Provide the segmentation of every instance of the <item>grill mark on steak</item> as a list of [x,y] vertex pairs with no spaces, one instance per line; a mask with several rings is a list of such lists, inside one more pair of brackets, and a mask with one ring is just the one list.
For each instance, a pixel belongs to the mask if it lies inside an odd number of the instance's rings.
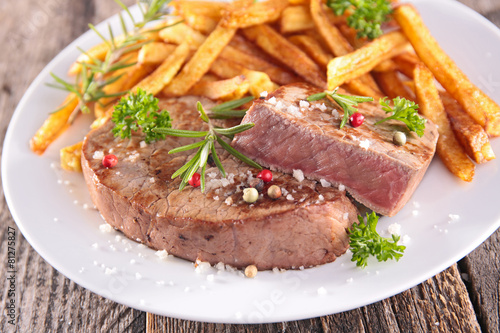
[[[169,155],[168,151],[172,148],[191,143],[198,139],[169,137],[141,148],[140,143],[143,139],[140,133],[134,133],[131,139],[122,140],[111,135],[112,122],[88,134],[84,141],[82,152],[82,167],[92,198],[105,220],[128,237],[159,250],[166,250],[173,255],[193,261],[198,259],[212,263],[222,262],[237,267],[255,264],[259,269],[308,267],[330,262],[345,252],[348,246],[347,230],[356,220],[357,210],[344,193],[332,188],[323,188],[313,181],[305,180],[300,183],[290,175],[275,172],[272,182],[264,185],[262,192],[265,196],[253,205],[249,205],[242,200],[242,187],[247,185],[249,171],[254,178],[258,171],[247,166],[226,153],[222,148],[217,148],[217,152],[228,174],[234,174],[234,183],[215,189],[210,181],[212,171],[217,174],[216,179],[221,179],[217,168],[207,169],[207,194],[202,194],[199,188],[186,187],[182,192],[178,191],[180,179],[171,180],[171,175],[194,155],[194,151]],[[182,97],[175,99],[159,101],[160,107],[169,110],[174,121],[173,127],[183,129],[203,129],[206,125],[200,121],[195,107],[198,97]],[[118,164],[112,169],[104,168],[100,160],[93,159],[94,151],[101,151],[106,155],[111,149],[118,158]],[[283,197],[275,201],[267,198],[267,188],[273,184],[283,187],[294,196],[293,202]],[[224,202],[228,193],[234,201],[230,207]],[[208,100],[200,99],[207,109],[213,105]],[[350,215],[346,221],[343,216],[346,211]],[[325,200],[318,200],[321,194]]]
[[[389,121],[376,126],[374,124],[387,116],[377,103],[361,103],[358,110],[366,117],[362,126],[354,128],[347,125],[342,129],[338,129],[342,118],[342,110],[332,113],[338,106],[326,100],[310,103],[310,107],[301,110],[299,102],[311,95],[322,91],[307,84],[300,83],[281,87],[265,99],[256,101],[247,113],[242,123],[254,122],[256,127],[235,136],[232,145],[238,150],[261,164],[290,174],[295,169],[301,169],[306,177],[317,180],[324,179],[337,186],[343,184],[356,200],[379,213],[391,216],[395,215],[409,199],[423,176],[434,154],[438,135],[435,125],[428,120],[424,136],[420,139],[413,133],[409,133],[405,125],[397,121]],[[408,142],[401,148],[392,143],[393,134],[396,130],[406,132]],[[322,103],[327,107],[326,111],[319,108]]]

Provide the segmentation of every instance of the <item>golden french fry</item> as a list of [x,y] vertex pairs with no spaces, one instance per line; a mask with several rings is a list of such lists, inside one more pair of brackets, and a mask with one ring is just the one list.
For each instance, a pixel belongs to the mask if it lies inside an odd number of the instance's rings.
[[310,14],[308,6],[291,6],[284,9],[281,16],[280,25],[280,30],[282,34],[299,32],[310,29],[314,27],[314,23]]
[[164,29],[159,32],[159,37],[166,43],[168,43],[180,45],[188,38],[192,40],[191,45],[192,49],[196,50],[205,40],[206,38],[204,35],[190,27],[184,23],[178,23],[170,27]]
[[414,94],[404,84],[399,77],[397,72],[391,71],[386,71],[380,72],[373,73],[374,77],[378,84],[381,88],[385,95],[386,95],[391,99],[398,97],[402,97],[408,100],[416,101]]
[[465,151],[456,139],[441,100],[436,86],[434,77],[428,68],[422,64],[418,64],[415,69],[414,77],[416,93],[421,113],[438,126],[438,130],[439,136],[436,151],[439,156],[447,168],[455,175],[463,180],[468,182],[472,181],[475,170],[475,165],[468,157]]
[[267,74],[263,72],[255,71],[248,69],[241,65],[228,59],[217,58],[212,65],[211,70],[213,73],[220,77],[228,79],[237,75],[243,74],[247,79],[250,84],[249,91],[254,97],[258,98],[263,91],[271,92],[277,89],[278,85],[271,81],[271,80]]
[[239,50],[229,45],[224,48],[219,57],[222,59],[230,60],[236,63],[240,64],[244,67],[249,69],[266,73],[272,80],[280,84],[287,84],[299,81],[297,77],[288,71],[265,60],[261,58],[245,52]]
[[228,10],[225,16],[221,20],[221,26],[229,28],[245,28],[278,20],[282,12],[288,5],[288,0],[266,0],[268,1],[254,2],[256,1],[249,2],[249,6],[233,6],[233,8]]
[[407,37],[410,41],[420,58],[433,73],[442,86],[455,98],[469,115],[479,124],[484,127],[486,131],[489,135],[496,136],[500,136],[500,106],[473,84],[446,53],[442,49],[433,37],[415,8],[410,5],[404,4],[397,7],[394,11],[393,15],[396,20]]
[[393,57],[392,61],[396,64],[397,70],[406,76],[411,79],[413,79],[414,71],[416,65],[421,62],[417,55],[415,53],[407,52]]
[[60,152],[60,162],[62,169],[69,171],[82,172],[81,161],[81,157],[82,141],[75,144],[61,149]]
[[228,2],[212,1],[188,1],[181,0],[177,1],[174,1],[169,4],[175,8],[175,14],[182,16],[186,13],[209,17],[215,19],[220,19],[224,10],[228,8],[229,4]]
[[468,156],[477,163],[483,163],[496,158],[493,151],[487,134],[482,127],[475,122],[463,109],[456,100],[451,97],[448,92],[441,92],[440,96],[454,132],[457,139],[465,150]]
[[396,31],[384,35],[367,44],[361,48],[344,56],[335,58],[328,63],[328,89],[332,90],[345,83],[355,79],[369,72],[380,63],[400,53],[405,51],[408,41],[402,33]]
[[326,69],[328,63],[333,57],[325,51],[319,42],[315,39],[307,35],[294,35],[288,38],[294,44],[301,49],[307,54],[319,65],[324,69]]
[[194,29],[194,30],[199,31],[204,34],[210,34],[216,27],[218,23],[216,19],[206,16],[199,15],[190,13],[186,14],[183,15],[183,16],[188,26],[189,26]]
[[[310,11],[316,27],[319,33],[333,54],[338,57],[351,53],[354,51],[352,46],[344,37],[338,28],[334,24],[330,22],[328,15],[325,13],[322,0],[310,0]],[[370,96],[375,98],[381,96],[379,89],[371,76],[366,75],[362,78],[356,78],[351,80],[347,85],[348,90],[357,94],[362,94],[365,96]]]
[[185,94],[201,77],[209,71],[212,64],[220,53],[233,37],[236,31],[236,28],[227,28],[223,27],[219,24],[215,30],[209,35],[190,60],[183,68],[181,71],[164,90],[164,94],[177,96]]
[[309,0],[288,0],[290,5],[307,5],[309,4]]
[[69,127],[69,119],[78,106],[79,101],[77,97],[74,93],[70,93],[61,105],[61,109],[56,112],[50,114],[49,116],[31,139],[30,142],[30,147],[32,151],[39,155],[43,154],[49,145],[61,134]]
[[326,83],[323,72],[320,69],[318,65],[296,46],[274,30],[269,26],[264,24],[244,29],[244,33],[246,37],[253,41],[262,49],[271,56],[280,61],[296,72],[300,76],[310,83],[322,88],[326,88]]
[[249,90],[249,83],[246,79],[244,75],[240,75],[232,78],[223,80],[215,81],[205,80],[201,80],[190,89],[189,94],[194,95],[198,95],[207,97],[213,100],[226,100],[230,99],[234,96],[242,95],[237,98],[241,98]]
[[160,64],[175,50],[176,46],[172,44],[166,44],[162,42],[152,42],[154,43],[145,44],[140,50],[137,58],[137,62],[141,64]]

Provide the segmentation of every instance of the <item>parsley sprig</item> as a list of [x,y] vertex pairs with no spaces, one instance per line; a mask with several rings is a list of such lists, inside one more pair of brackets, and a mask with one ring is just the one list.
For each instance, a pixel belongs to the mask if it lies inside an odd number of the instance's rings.
[[359,103],[373,101],[372,97],[357,96],[353,95],[338,94],[337,92],[339,88],[337,88],[333,91],[327,91],[309,96],[307,99],[309,101],[315,101],[329,97],[333,99],[344,111],[343,119],[340,124],[340,128],[343,128],[353,114],[359,110],[356,107]]
[[[104,60],[97,59],[81,49],[78,49],[89,58],[89,62],[81,63],[82,67],[74,82],[69,82],[65,80],[53,73],[50,74],[54,79],[56,83],[49,83],[48,86],[74,93],[77,97],[79,101],[79,109],[83,112],[89,112],[88,104],[94,102],[98,102],[103,98],[111,98],[118,97],[126,93],[124,91],[111,94],[105,92],[104,87],[118,80],[124,74],[118,75],[114,72],[118,70],[135,65],[130,58],[125,57],[120,60],[121,57],[140,48],[145,44],[150,42],[147,37],[148,33],[154,32],[161,29],[140,30],[149,23],[161,19],[164,15],[163,8],[172,0],[156,0],[148,1],[149,4],[140,3],[139,7],[142,14],[142,20],[137,22],[131,13],[123,2],[119,0],[114,0],[126,13],[132,23],[133,29],[129,30],[121,13],[119,15],[124,37],[118,41],[112,29],[108,24],[109,39],[105,38],[91,23],[88,27],[95,32],[103,41],[109,49]],[[55,111],[61,110],[64,106]]]
[[137,131],[141,130],[145,136],[145,142],[149,144],[154,141],[165,139],[166,135],[152,130],[156,128],[171,128],[171,119],[168,111],[163,110],[159,113],[158,99],[151,94],[148,94],[143,90],[139,88],[136,94],[130,94],[127,98],[123,97],[118,104],[114,107],[114,111],[112,115],[112,121],[116,124],[112,131],[114,135],[123,138],[131,138],[131,131]]
[[382,105],[382,109],[387,113],[392,113],[392,115],[379,121],[374,124],[377,125],[388,120],[394,119],[405,123],[409,130],[415,132],[421,138],[424,134],[426,119],[418,115],[418,110],[419,106],[412,101],[410,101],[404,98],[397,97],[393,99],[393,103],[394,107],[391,107],[387,101],[386,102],[387,96],[379,101],[380,105]]
[[[173,149],[168,152],[171,154],[186,151],[198,148],[198,150],[194,157],[185,164],[172,175],[172,180],[180,175],[181,179],[179,190],[184,188],[195,172],[201,169],[200,179],[201,185],[201,191],[205,192],[205,175],[206,167],[209,155],[211,154],[213,160],[223,176],[226,177],[226,172],[216,152],[215,145],[216,142],[232,155],[249,165],[258,169],[262,169],[261,166],[236,150],[223,140],[221,136],[225,136],[231,138],[236,134],[247,130],[253,127],[253,123],[242,124],[229,128],[224,128],[216,127],[212,122],[200,102],[198,102],[197,107],[201,120],[208,124],[208,131],[197,131],[183,130],[168,128],[158,128],[154,129],[155,132],[167,135],[181,137],[190,137],[194,138],[205,137],[202,141]],[[230,111],[243,101],[239,100],[222,104],[215,108],[215,113],[219,112]],[[212,111],[214,114],[214,107]]]
[[381,28],[381,24],[388,21],[389,17],[392,12],[391,3],[387,0],[327,0],[327,6],[331,8],[337,16],[341,16],[347,11],[351,12],[347,19],[347,24],[356,30],[358,38],[366,37],[370,39],[375,39],[384,33]]
[[366,267],[369,256],[375,256],[378,261],[386,261],[389,259],[395,259],[397,262],[403,255],[406,246],[397,244],[401,236],[392,234],[392,239],[382,237],[377,233],[376,228],[379,218],[374,211],[370,214],[366,213],[366,224],[362,217],[358,216],[359,224],[354,223],[349,233],[350,241],[350,249],[352,253],[352,257],[351,261],[356,262],[356,265],[360,267]]

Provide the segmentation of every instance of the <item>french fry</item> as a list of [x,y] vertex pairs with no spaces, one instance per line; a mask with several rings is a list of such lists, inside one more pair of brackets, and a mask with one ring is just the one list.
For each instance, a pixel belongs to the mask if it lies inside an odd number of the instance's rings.
[[175,50],[176,46],[172,44],[166,44],[162,42],[154,42],[147,44],[143,45],[138,54],[137,62],[141,64],[161,64],[167,57],[170,54]]
[[484,127],[487,133],[492,136],[500,136],[500,106],[496,103],[469,80],[448,55],[444,52],[425,25],[422,19],[414,7],[410,5],[404,4],[397,7],[394,11],[393,16],[399,24],[422,61],[432,72],[441,84],[461,105],[468,114],[479,124]]
[[170,27],[164,29],[159,32],[159,37],[166,43],[176,44],[179,45],[183,43],[187,39],[185,38],[189,38],[193,41],[190,44],[192,49],[195,50],[204,42],[206,38],[204,35],[190,27],[184,23],[178,23]]
[[81,162],[81,158],[82,142],[79,142],[75,144],[61,149],[60,152],[60,161],[62,169],[69,171],[82,172]]
[[170,5],[174,7],[176,14],[182,16],[186,13],[190,13],[196,15],[209,17],[215,19],[221,19],[223,11],[227,9],[230,4],[226,2],[214,1],[195,1],[197,0],[189,1],[179,0],[177,1],[173,1]]
[[74,93],[70,93],[66,98],[58,111],[50,114],[49,116],[31,139],[30,142],[30,147],[33,152],[39,155],[43,154],[47,148],[53,141],[69,127],[69,119],[77,107],[79,102],[77,97]]
[[211,70],[213,73],[220,77],[228,79],[237,75],[242,74],[246,77],[250,84],[249,90],[252,95],[257,99],[263,91],[271,92],[277,89],[278,87],[269,77],[266,73],[250,70],[239,64],[230,60],[218,58],[212,65]]
[[436,86],[434,77],[428,68],[422,64],[418,64],[415,69],[414,77],[416,93],[421,113],[438,126],[438,130],[439,136],[436,151],[440,158],[448,169],[455,175],[461,179],[468,182],[472,181],[475,170],[475,165],[468,157],[465,151],[456,139],[453,131],[445,111]]
[[317,64],[321,66],[322,69],[326,69],[328,63],[333,57],[325,51],[319,42],[315,39],[307,35],[295,35],[288,38],[294,44],[301,49],[313,59]]
[[210,34],[216,27],[218,23],[219,22],[215,19],[207,16],[198,15],[190,13],[183,16],[188,26],[189,26],[195,30],[200,32],[204,34]]
[[288,0],[290,5],[307,5],[309,4],[309,0]]
[[299,32],[310,29],[314,27],[314,23],[310,14],[308,6],[291,6],[284,9],[281,16],[280,25],[280,31],[282,34]]
[[463,109],[456,100],[455,100],[446,92],[441,92],[440,95],[445,109],[451,124],[453,130],[457,139],[465,150],[468,156],[477,163],[484,163],[490,160],[495,159],[495,155],[492,149],[488,136],[482,127],[475,122]]
[[370,43],[355,51],[344,56],[335,58],[328,63],[328,89],[332,90],[341,85],[357,78],[369,72],[380,63],[392,57],[405,51],[408,41],[402,33],[396,31],[384,35],[376,39]]
[[198,49],[194,55],[181,71],[164,90],[164,94],[177,96],[185,94],[204,74],[208,72],[213,62],[235,34],[236,30],[235,28],[227,28],[223,27],[219,24],[216,29],[212,32]]
[[220,22],[223,27],[230,28],[245,28],[278,20],[282,12],[288,5],[288,0],[266,0],[268,1],[257,2],[251,1],[249,6],[235,6],[227,12]]
[[391,99],[398,97],[402,97],[408,100],[416,101],[414,94],[408,89],[400,79],[397,72],[393,71],[385,71],[381,72],[373,73],[374,77],[378,84],[381,88],[385,95],[386,95]]
[[229,45],[224,48],[219,57],[222,59],[230,60],[239,64],[248,69],[263,72],[267,74],[273,81],[283,85],[299,81],[297,77],[288,71],[281,68],[263,59],[241,51]]
[[417,55],[415,53],[407,52],[393,57],[392,61],[396,64],[397,70],[402,73],[406,76],[411,79],[413,79],[414,71],[416,65],[421,62]]
[[263,50],[274,58],[279,60],[293,70],[300,76],[310,83],[322,88],[326,87],[326,83],[323,72],[320,69],[318,65],[296,46],[274,30],[269,26],[264,24],[244,29],[245,36],[256,43]]
[[[354,49],[350,43],[345,39],[339,29],[335,25],[330,22],[328,17],[323,8],[323,4],[322,0],[310,0],[310,11],[316,27],[319,33],[333,54],[338,57],[354,52]],[[355,78],[349,81],[347,85],[347,89],[354,93],[366,96],[370,96],[375,98],[381,96],[380,90],[371,76],[367,75],[361,78]],[[336,89],[335,87],[330,90]]]
[[190,89],[189,94],[194,95],[198,95],[207,97],[213,100],[228,100],[234,98],[241,98],[249,89],[249,83],[246,79],[244,75],[239,75],[232,78],[218,81],[201,80]]

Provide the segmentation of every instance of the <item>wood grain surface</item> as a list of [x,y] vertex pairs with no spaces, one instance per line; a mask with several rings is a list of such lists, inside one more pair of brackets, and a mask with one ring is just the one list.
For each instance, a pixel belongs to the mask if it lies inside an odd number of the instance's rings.
[[[347,312],[308,320],[259,325],[241,325],[215,324],[187,321],[159,316],[138,311],[105,299],[77,285],[60,274],[41,258],[21,235],[12,218],[0,188],[0,260],[0,332],[217,332],[481,332],[500,332],[500,230],[494,234],[477,249],[459,262],[436,276],[413,288],[386,300]],[[30,83],[49,61],[73,40],[87,30],[87,23],[97,23],[117,12],[117,5],[111,0],[0,0],[0,46],[0,148],[13,111]],[[7,305],[9,285],[8,260],[8,227],[16,229],[16,318],[13,326],[9,322]],[[481,13],[500,27],[500,0],[460,0],[466,5]],[[134,0],[123,0],[128,5],[133,4]]]

